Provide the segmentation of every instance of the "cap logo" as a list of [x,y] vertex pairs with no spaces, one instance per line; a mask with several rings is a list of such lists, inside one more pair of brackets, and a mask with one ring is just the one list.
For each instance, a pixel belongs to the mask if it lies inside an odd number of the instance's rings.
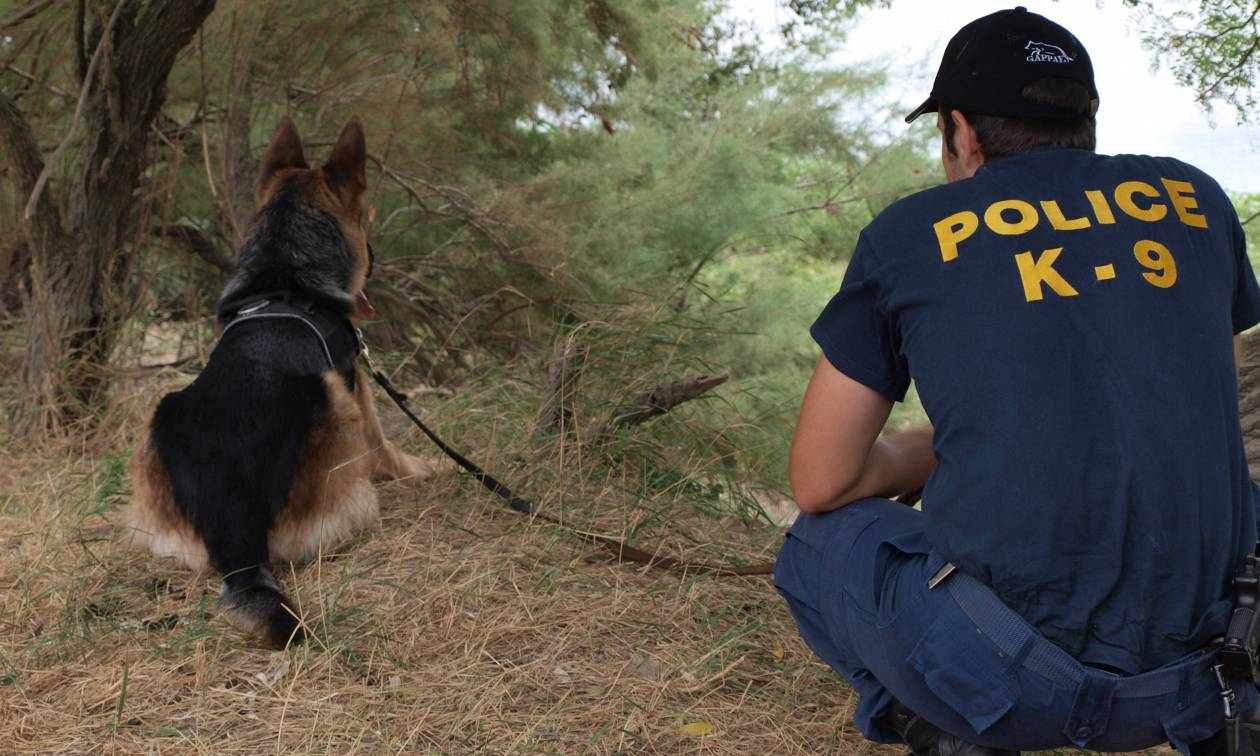
[[1036,63],[1071,63],[1075,60],[1066,54],[1064,50],[1056,45],[1030,40],[1024,49],[1029,51],[1026,61]]

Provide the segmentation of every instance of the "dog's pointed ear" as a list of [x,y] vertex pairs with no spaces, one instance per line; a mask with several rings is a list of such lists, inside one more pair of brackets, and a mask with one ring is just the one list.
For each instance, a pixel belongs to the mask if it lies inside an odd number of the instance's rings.
[[355,116],[346,124],[323,169],[330,187],[338,196],[346,207],[356,213],[361,211],[362,194],[367,189],[366,176],[366,162],[367,156],[365,139],[361,122]]
[[257,184],[256,199],[260,207],[266,195],[265,190],[271,178],[280,171],[293,168],[305,169],[309,168],[304,156],[300,136],[292,120],[286,116],[281,119],[274,132],[270,144],[262,156]]

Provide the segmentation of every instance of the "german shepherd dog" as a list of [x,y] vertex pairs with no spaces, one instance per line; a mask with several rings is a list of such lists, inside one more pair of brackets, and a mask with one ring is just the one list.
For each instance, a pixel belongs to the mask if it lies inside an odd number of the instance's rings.
[[372,263],[361,219],[367,149],[359,120],[349,121],[323,167],[310,169],[297,130],[287,117],[280,122],[262,159],[256,194],[257,211],[239,255],[238,266],[218,302],[220,338],[200,376],[188,388],[165,395],[154,412],[147,437],[130,464],[135,495],[126,517],[135,543],[197,571],[217,570],[223,577],[220,607],[236,625],[278,648],[305,638],[296,607],[280,588],[270,567],[273,560],[305,561],[378,519],[377,495],[371,481],[429,474],[429,463],[403,453],[384,439],[364,373],[357,365],[359,346],[355,322],[374,313],[362,291]]

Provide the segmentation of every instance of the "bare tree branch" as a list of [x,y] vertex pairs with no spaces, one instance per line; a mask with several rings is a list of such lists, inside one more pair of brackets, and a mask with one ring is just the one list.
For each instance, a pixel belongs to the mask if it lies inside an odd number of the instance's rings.
[[844,198],[840,198],[834,194],[830,194],[824,202],[813,205],[794,208],[784,212],[783,215],[788,216],[801,213],[822,210],[827,210],[835,206],[862,201],[867,198],[863,196],[853,196]]
[[[5,68],[25,79],[26,84],[8,93],[16,104],[35,84],[51,90],[58,89],[46,83],[47,76],[41,78],[38,71],[44,49],[49,37],[55,28],[55,25],[50,24],[41,30],[34,31],[16,40],[17,44],[11,45],[3,64]],[[16,63],[33,43],[34,49],[30,56],[29,71],[22,71]]]
[[1209,84],[1204,92],[1200,94],[1200,99],[1205,100],[1217,95],[1222,84],[1231,76],[1244,68],[1255,54],[1260,50],[1260,36],[1256,36],[1252,41],[1248,48],[1240,55],[1236,59],[1232,65],[1220,72],[1214,80]]
[[635,426],[666,413],[683,403],[700,396],[729,380],[729,374],[725,373],[716,376],[700,375],[660,385],[615,410],[607,420],[585,435],[584,443],[596,443],[618,428]]
[[39,84],[46,90],[52,94],[65,98],[71,97],[70,93],[46,82],[40,82],[34,74],[23,70],[12,64],[5,64],[2,68],[33,84]]
[[231,273],[235,268],[234,262],[222,254],[214,243],[198,229],[191,226],[179,224],[155,226],[150,229],[153,236],[178,241],[203,260],[225,273]]
[[[491,227],[502,225],[497,219],[485,210],[464,190],[453,186],[435,184],[415,176],[409,176],[390,166],[381,156],[368,152],[365,157],[375,165],[426,212],[458,219],[477,232],[494,246],[501,256],[506,258],[515,251],[508,242],[498,235]],[[454,211],[431,207],[422,195],[412,186],[413,182],[426,190],[443,198]],[[334,142],[322,140],[310,140],[303,143],[308,147],[331,146]]]
[[1258,14],[1260,14],[1260,2],[1256,2],[1248,18],[1233,25],[1227,26],[1215,34],[1210,35],[1196,32],[1198,36],[1214,41],[1220,40],[1227,35],[1233,33],[1240,31],[1250,25],[1254,26]]
[[38,2],[31,5],[8,18],[0,20],[0,32],[17,26],[33,17],[52,5],[56,0],[42,0],[42,2]]

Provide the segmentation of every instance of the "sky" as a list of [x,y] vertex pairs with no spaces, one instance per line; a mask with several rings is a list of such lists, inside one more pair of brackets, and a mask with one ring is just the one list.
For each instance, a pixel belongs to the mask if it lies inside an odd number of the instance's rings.
[[[1209,117],[1195,102],[1193,92],[1178,85],[1166,67],[1153,72],[1154,55],[1140,45],[1134,13],[1117,0],[1073,0],[1024,0],[1022,4],[1070,29],[1090,52],[1100,97],[1098,120],[1098,151],[1104,153],[1131,153],[1173,156],[1203,168],[1229,190],[1260,193],[1260,125],[1237,126],[1234,107],[1220,104]],[[888,99],[902,102],[907,113],[926,98],[945,46],[954,33],[969,21],[1016,4],[987,0],[893,0],[891,7],[867,10],[860,15],[855,29],[832,60],[838,64],[885,61],[891,64]],[[733,14],[770,33],[787,12],[775,0],[729,0]]]

